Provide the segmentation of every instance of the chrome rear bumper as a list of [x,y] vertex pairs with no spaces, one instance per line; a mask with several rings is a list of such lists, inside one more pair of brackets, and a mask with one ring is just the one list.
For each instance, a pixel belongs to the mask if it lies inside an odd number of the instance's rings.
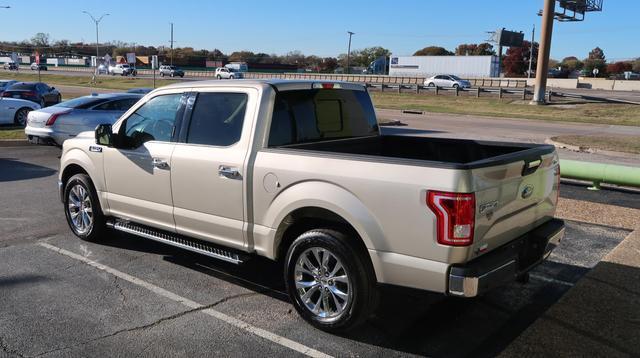
[[547,258],[553,249],[557,247],[565,232],[564,221],[557,219],[552,219],[521,237],[487,254],[464,265],[455,265],[450,268],[448,287],[448,294],[453,296],[466,297],[475,297],[493,288],[513,281],[519,276],[524,274]]

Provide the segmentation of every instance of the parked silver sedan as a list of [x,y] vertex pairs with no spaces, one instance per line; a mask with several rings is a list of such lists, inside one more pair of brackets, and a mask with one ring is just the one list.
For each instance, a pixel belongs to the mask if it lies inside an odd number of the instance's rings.
[[471,86],[470,81],[462,79],[454,75],[448,75],[444,74],[442,75],[438,75],[425,79],[424,84],[426,86],[433,87],[437,86],[438,87],[449,87],[453,88],[457,87],[462,88],[470,88]]
[[93,131],[98,124],[114,123],[117,119],[140,99],[144,95],[131,93],[112,93],[108,94],[96,94],[77,98],[59,103],[59,104],[36,111],[29,112],[25,133],[30,142],[37,144],[54,145],[61,146],[66,139],[72,138],[84,131]]

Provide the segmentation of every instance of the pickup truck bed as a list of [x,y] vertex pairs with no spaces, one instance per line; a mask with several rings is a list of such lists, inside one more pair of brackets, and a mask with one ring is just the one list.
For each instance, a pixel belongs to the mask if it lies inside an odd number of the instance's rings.
[[391,161],[403,160],[428,161],[423,164],[434,167],[457,169],[473,169],[509,163],[515,161],[537,159],[544,155],[554,153],[554,147],[550,145],[492,142],[445,138],[435,138],[414,136],[382,135],[360,138],[356,138],[298,144],[283,146],[281,148],[306,150],[339,154],[369,156],[386,158]]

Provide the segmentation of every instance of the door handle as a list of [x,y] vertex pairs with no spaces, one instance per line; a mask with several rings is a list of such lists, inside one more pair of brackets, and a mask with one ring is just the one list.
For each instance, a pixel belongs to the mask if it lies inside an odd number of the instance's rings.
[[242,177],[241,176],[238,169],[236,168],[220,165],[219,168],[218,172],[220,176],[229,178],[234,179],[239,179]]
[[160,158],[154,158],[153,157],[152,162],[154,168],[163,169],[167,169],[169,168],[169,164],[164,160]]

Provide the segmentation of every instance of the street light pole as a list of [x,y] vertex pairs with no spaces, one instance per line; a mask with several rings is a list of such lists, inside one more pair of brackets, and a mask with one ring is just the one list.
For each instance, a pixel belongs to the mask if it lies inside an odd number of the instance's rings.
[[81,11],[84,13],[90,16],[93,21],[94,21],[96,29],[96,50],[95,71],[95,75],[99,74],[98,73],[98,68],[99,48],[99,24],[102,19],[106,16],[108,16],[111,14],[106,13],[102,15],[97,19],[90,13],[86,11]]
[[173,65],[173,56],[174,38],[174,23],[170,23],[171,25],[171,30],[170,49],[170,65]]
[[350,72],[350,55],[351,41],[352,35],[356,34],[355,33],[350,31],[348,31],[349,37],[348,45],[347,64],[347,74],[351,73]]
[[529,65],[528,69],[527,78],[531,78],[532,67],[533,55],[534,44],[535,34],[535,25],[533,25],[531,41],[530,46],[530,50]]

